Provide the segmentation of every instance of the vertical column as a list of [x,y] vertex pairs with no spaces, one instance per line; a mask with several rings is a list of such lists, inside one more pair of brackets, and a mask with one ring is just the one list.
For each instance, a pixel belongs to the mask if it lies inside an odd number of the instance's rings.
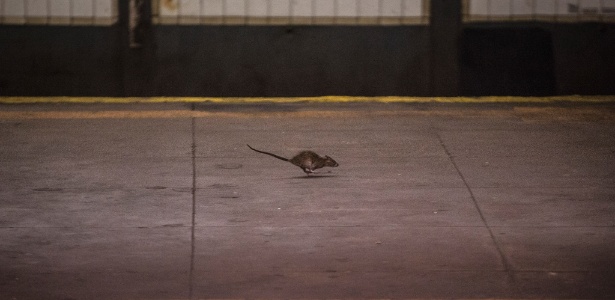
[[124,96],[150,96],[154,94],[154,87],[153,83],[156,59],[154,37],[152,23],[152,9],[150,0],[119,0],[119,24],[122,49],[121,48],[123,68],[123,78]]
[[430,94],[433,96],[458,96],[460,93],[460,79],[459,52],[462,22],[462,0],[431,0],[430,25]]

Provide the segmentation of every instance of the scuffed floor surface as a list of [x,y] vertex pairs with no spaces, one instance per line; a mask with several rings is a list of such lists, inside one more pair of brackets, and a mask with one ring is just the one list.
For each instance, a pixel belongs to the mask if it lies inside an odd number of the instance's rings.
[[[48,104],[0,105],[0,299],[300,299],[563,298],[614,299],[615,291],[615,104],[496,104],[304,103],[256,104]],[[304,149],[333,157],[341,166],[323,169],[309,177],[292,164],[251,151],[246,145],[288,157]]]

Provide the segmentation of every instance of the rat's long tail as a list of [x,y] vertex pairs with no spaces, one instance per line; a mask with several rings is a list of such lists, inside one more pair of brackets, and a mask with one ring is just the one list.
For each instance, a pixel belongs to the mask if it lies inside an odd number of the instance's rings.
[[251,150],[264,154],[269,155],[281,160],[285,161],[289,161],[289,159],[283,157],[267,152],[258,150],[253,148],[249,145],[247,143],[247,145]]

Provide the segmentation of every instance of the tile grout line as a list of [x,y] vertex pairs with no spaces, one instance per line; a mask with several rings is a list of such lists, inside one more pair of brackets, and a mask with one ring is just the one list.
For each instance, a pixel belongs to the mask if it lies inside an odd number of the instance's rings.
[[452,155],[446,146],[440,134],[436,133],[441,146],[443,149],[460,177],[472,200],[472,202],[479,215],[484,226],[487,230],[491,239],[495,246],[497,250],[504,268],[508,275],[509,278],[514,284],[515,280],[510,264],[506,258],[503,251],[494,234],[492,229],[489,225],[480,207],[472,190],[464,176],[459,168]]
[[[189,299],[193,298],[194,279],[195,251],[195,239],[196,217],[196,150],[196,146],[195,117],[191,117],[191,157],[192,173],[191,204],[191,235],[190,239],[191,243],[190,259],[189,276]],[[193,103],[191,106],[191,110],[194,111],[195,107]]]

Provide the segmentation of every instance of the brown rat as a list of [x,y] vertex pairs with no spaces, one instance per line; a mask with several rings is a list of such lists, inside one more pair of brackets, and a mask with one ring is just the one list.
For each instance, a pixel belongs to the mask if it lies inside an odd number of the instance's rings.
[[315,172],[314,170],[324,167],[337,167],[339,164],[334,160],[328,156],[323,157],[319,155],[312,151],[303,151],[299,153],[290,159],[286,158],[267,152],[258,150],[253,148],[249,145],[246,145],[254,151],[272,156],[281,160],[289,162],[301,168],[308,175]]

